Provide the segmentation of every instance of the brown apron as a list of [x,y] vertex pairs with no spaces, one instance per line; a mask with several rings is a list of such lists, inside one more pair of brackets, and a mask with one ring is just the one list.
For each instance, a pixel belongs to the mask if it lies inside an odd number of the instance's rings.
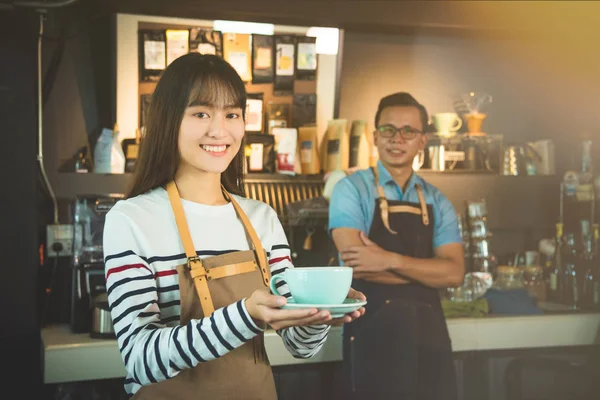
[[[181,311],[180,324],[185,325],[192,319],[198,319],[212,315],[214,309],[227,306],[251,295],[255,290],[269,285],[270,271],[266,254],[248,218],[232,196],[223,188],[224,197],[231,202],[249,237],[252,249],[201,259],[197,256],[190,234],[178,191],[174,181],[167,184],[167,190],[187,259],[186,264],[177,266],[181,300]],[[206,362],[201,362],[194,367],[182,370],[176,377],[143,387],[135,394],[134,399],[262,399],[277,399],[272,371],[264,347],[263,332],[258,336],[219,358]]]

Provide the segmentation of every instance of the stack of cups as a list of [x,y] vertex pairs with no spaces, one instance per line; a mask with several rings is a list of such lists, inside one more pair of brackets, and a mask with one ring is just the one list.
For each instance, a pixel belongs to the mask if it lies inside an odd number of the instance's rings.
[[487,209],[485,200],[480,200],[476,201],[467,201],[466,207],[467,209],[467,217],[469,229],[469,250],[471,261],[470,266],[471,272],[481,272],[492,273],[495,266],[496,260],[490,249],[490,243],[492,235],[487,226]]

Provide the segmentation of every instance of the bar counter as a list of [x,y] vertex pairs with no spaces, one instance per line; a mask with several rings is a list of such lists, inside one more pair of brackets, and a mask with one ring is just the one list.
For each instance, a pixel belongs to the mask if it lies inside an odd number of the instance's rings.
[[[600,344],[600,313],[574,313],[570,314],[524,316],[489,316],[482,318],[455,318],[447,320],[454,353],[499,351],[508,350],[580,347]],[[126,376],[116,340],[90,338],[88,334],[73,334],[68,325],[53,325],[42,329],[44,382],[48,384],[57,383],[117,378]],[[265,346],[271,363],[273,367],[321,363],[338,362],[342,360],[342,327],[333,327],[323,348],[314,358],[306,360],[293,358],[284,347],[282,341],[274,331],[266,331],[265,336]]]

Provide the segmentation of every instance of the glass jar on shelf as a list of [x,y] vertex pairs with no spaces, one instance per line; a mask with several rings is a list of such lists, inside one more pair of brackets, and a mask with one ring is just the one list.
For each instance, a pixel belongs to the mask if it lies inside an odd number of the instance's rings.
[[522,268],[510,266],[498,266],[496,269],[496,277],[493,284],[492,288],[499,290],[514,290],[521,289],[525,288],[523,281],[523,272]]
[[524,285],[527,289],[531,296],[536,298],[540,302],[546,301],[546,284],[544,276],[544,271],[543,267],[539,266],[528,266],[523,268],[523,281]]

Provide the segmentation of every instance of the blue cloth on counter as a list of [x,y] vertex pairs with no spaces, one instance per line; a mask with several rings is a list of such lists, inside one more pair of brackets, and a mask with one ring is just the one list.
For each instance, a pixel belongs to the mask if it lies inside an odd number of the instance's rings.
[[483,297],[488,301],[489,309],[491,314],[525,315],[538,315],[543,314],[543,311],[535,305],[534,298],[531,297],[526,289],[504,290],[499,290],[491,288],[488,289]]

